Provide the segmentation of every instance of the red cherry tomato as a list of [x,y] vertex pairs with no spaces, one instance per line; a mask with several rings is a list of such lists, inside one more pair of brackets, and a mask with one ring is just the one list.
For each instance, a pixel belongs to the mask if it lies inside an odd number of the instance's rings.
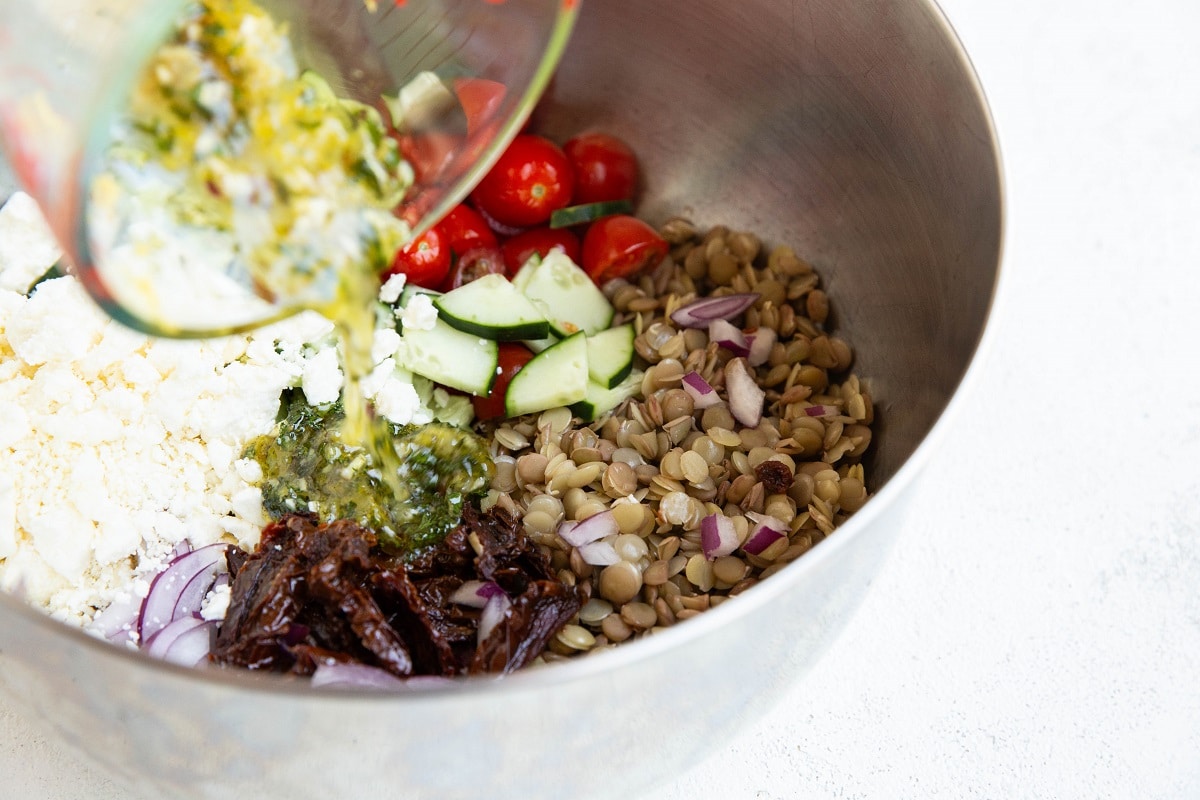
[[516,227],[529,227],[546,223],[552,212],[569,204],[574,190],[574,177],[570,164],[562,150],[552,142],[540,136],[524,134],[516,137],[489,172],[476,187],[472,195],[475,205],[484,213],[502,225]]
[[580,242],[576,234],[566,228],[552,229],[545,226],[528,230],[505,241],[500,247],[508,276],[513,276],[534,253],[544,257],[553,247],[561,247],[569,259],[578,263],[580,255]]
[[487,79],[466,77],[454,79],[454,89],[466,118],[468,137],[481,130],[489,123],[493,121],[493,116],[504,101],[507,91],[503,84]]
[[504,264],[503,257],[498,249],[487,247],[479,247],[467,251],[459,255],[457,261],[443,281],[440,288],[441,291],[449,291],[491,273],[504,274]]
[[586,133],[569,140],[564,146],[564,152],[571,164],[575,178],[575,189],[571,205],[577,205],[626,199],[632,200],[636,192],[639,176],[638,164],[634,152],[624,141],[605,133]]
[[408,282],[427,288],[435,288],[444,281],[451,266],[451,251],[445,244],[441,233],[436,226],[410,242],[397,253],[383,278],[398,273],[404,273],[407,277]]
[[497,239],[482,216],[472,208],[464,204],[459,204],[453,209],[436,225],[443,237],[444,242],[450,249],[452,253],[460,255],[478,247],[493,248],[499,247]]
[[509,384],[517,372],[532,359],[534,354],[522,344],[514,342],[500,342],[498,348],[498,374],[488,397],[473,397],[472,401],[476,416],[481,419],[491,419],[505,416],[505,395]]
[[622,277],[631,277],[646,269],[657,265],[668,253],[669,245],[652,227],[638,218],[626,215],[613,215],[596,220],[591,224],[583,241],[581,265],[598,286],[612,279]]

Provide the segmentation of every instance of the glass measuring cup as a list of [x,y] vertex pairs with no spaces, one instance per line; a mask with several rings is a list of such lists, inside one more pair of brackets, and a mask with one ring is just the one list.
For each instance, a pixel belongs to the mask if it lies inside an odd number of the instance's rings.
[[[213,262],[214,274],[197,270],[192,255],[206,255],[206,239],[193,238],[180,248],[157,255],[155,271],[131,273],[123,238],[146,219],[133,219],[124,204],[97,214],[93,181],[104,168],[106,153],[121,143],[114,122],[130,101],[130,93],[152,52],[167,39],[188,2],[181,0],[59,0],[53,4],[0,3],[0,143],[22,186],[37,199],[85,288],[109,314],[136,329],[159,335],[199,338],[244,330],[330,301],[338,283],[332,279],[312,281],[295,291],[273,291],[245,271]],[[464,197],[520,129],[560,59],[579,9],[577,0],[257,0],[271,16],[286,24],[299,67],[315,72],[338,98],[356,101],[379,112],[413,171],[414,181],[399,203],[397,214],[417,237]]]

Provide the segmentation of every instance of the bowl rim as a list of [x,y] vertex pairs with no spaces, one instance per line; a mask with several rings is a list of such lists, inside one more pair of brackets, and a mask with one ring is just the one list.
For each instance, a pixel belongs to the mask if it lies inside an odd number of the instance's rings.
[[449,694],[457,697],[543,691],[625,669],[731,624],[784,594],[790,586],[838,555],[884,512],[917,477],[950,429],[994,344],[997,310],[1005,297],[1004,259],[1007,236],[1007,192],[1000,139],[987,94],[957,32],[936,0],[920,0],[930,10],[933,23],[940,25],[946,44],[953,48],[986,126],[985,135],[991,150],[997,201],[995,271],[982,325],[962,373],[932,425],[887,483],[830,536],[774,575],[739,596],[737,602],[727,602],[692,619],[630,643],[581,658],[501,675],[460,676],[393,691],[354,687],[313,687],[291,676],[235,669],[187,667],[152,658],[141,651],[104,641],[80,628],[56,619],[8,592],[0,591],[0,628],[5,626],[4,617],[13,614],[101,658],[124,660],[129,667],[189,685],[202,684],[235,700],[250,694],[273,694],[308,703],[363,702],[390,708],[396,703],[437,702]]

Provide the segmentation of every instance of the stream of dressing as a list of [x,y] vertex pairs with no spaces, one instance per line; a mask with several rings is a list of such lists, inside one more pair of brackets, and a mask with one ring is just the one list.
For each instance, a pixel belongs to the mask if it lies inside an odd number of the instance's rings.
[[[171,39],[156,51],[134,90],[127,114],[118,122],[103,166],[91,184],[89,220],[98,251],[110,267],[113,291],[124,306],[195,329],[234,329],[242,318],[262,318],[261,305],[282,297],[299,299],[334,322],[344,376],[342,442],[366,449],[378,474],[399,501],[407,496],[399,475],[401,465],[388,421],[372,413],[359,382],[371,372],[380,273],[409,234],[408,226],[393,213],[413,178],[377,110],[336,96],[318,76],[299,71],[284,28],[250,0],[203,0],[192,5]],[[252,285],[258,297],[249,296],[244,287]]]

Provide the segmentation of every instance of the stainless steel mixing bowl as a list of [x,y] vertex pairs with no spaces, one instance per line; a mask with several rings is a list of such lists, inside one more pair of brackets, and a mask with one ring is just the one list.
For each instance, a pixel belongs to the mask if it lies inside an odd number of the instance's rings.
[[566,665],[398,696],[315,693],[269,678],[176,669],[94,641],[6,598],[0,599],[0,676],[12,701],[112,771],[119,782],[152,796],[333,798],[630,797],[679,772],[764,708],[816,660],[858,604],[902,525],[904,497],[932,451],[940,420],[967,373],[983,333],[997,280],[1002,224],[1001,176],[994,133],[976,78],[944,18],[927,0],[594,0],[586,6],[539,126],[560,139],[586,128],[605,128],[627,136],[644,161],[647,190],[642,210],[653,219],[684,211],[701,224],[725,222],[790,244],[820,267],[836,310],[836,327],[857,349],[857,372],[868,380],[879,414],[868,473],[878,493],[849,523],[794,564],[734,601],[654,637]]

